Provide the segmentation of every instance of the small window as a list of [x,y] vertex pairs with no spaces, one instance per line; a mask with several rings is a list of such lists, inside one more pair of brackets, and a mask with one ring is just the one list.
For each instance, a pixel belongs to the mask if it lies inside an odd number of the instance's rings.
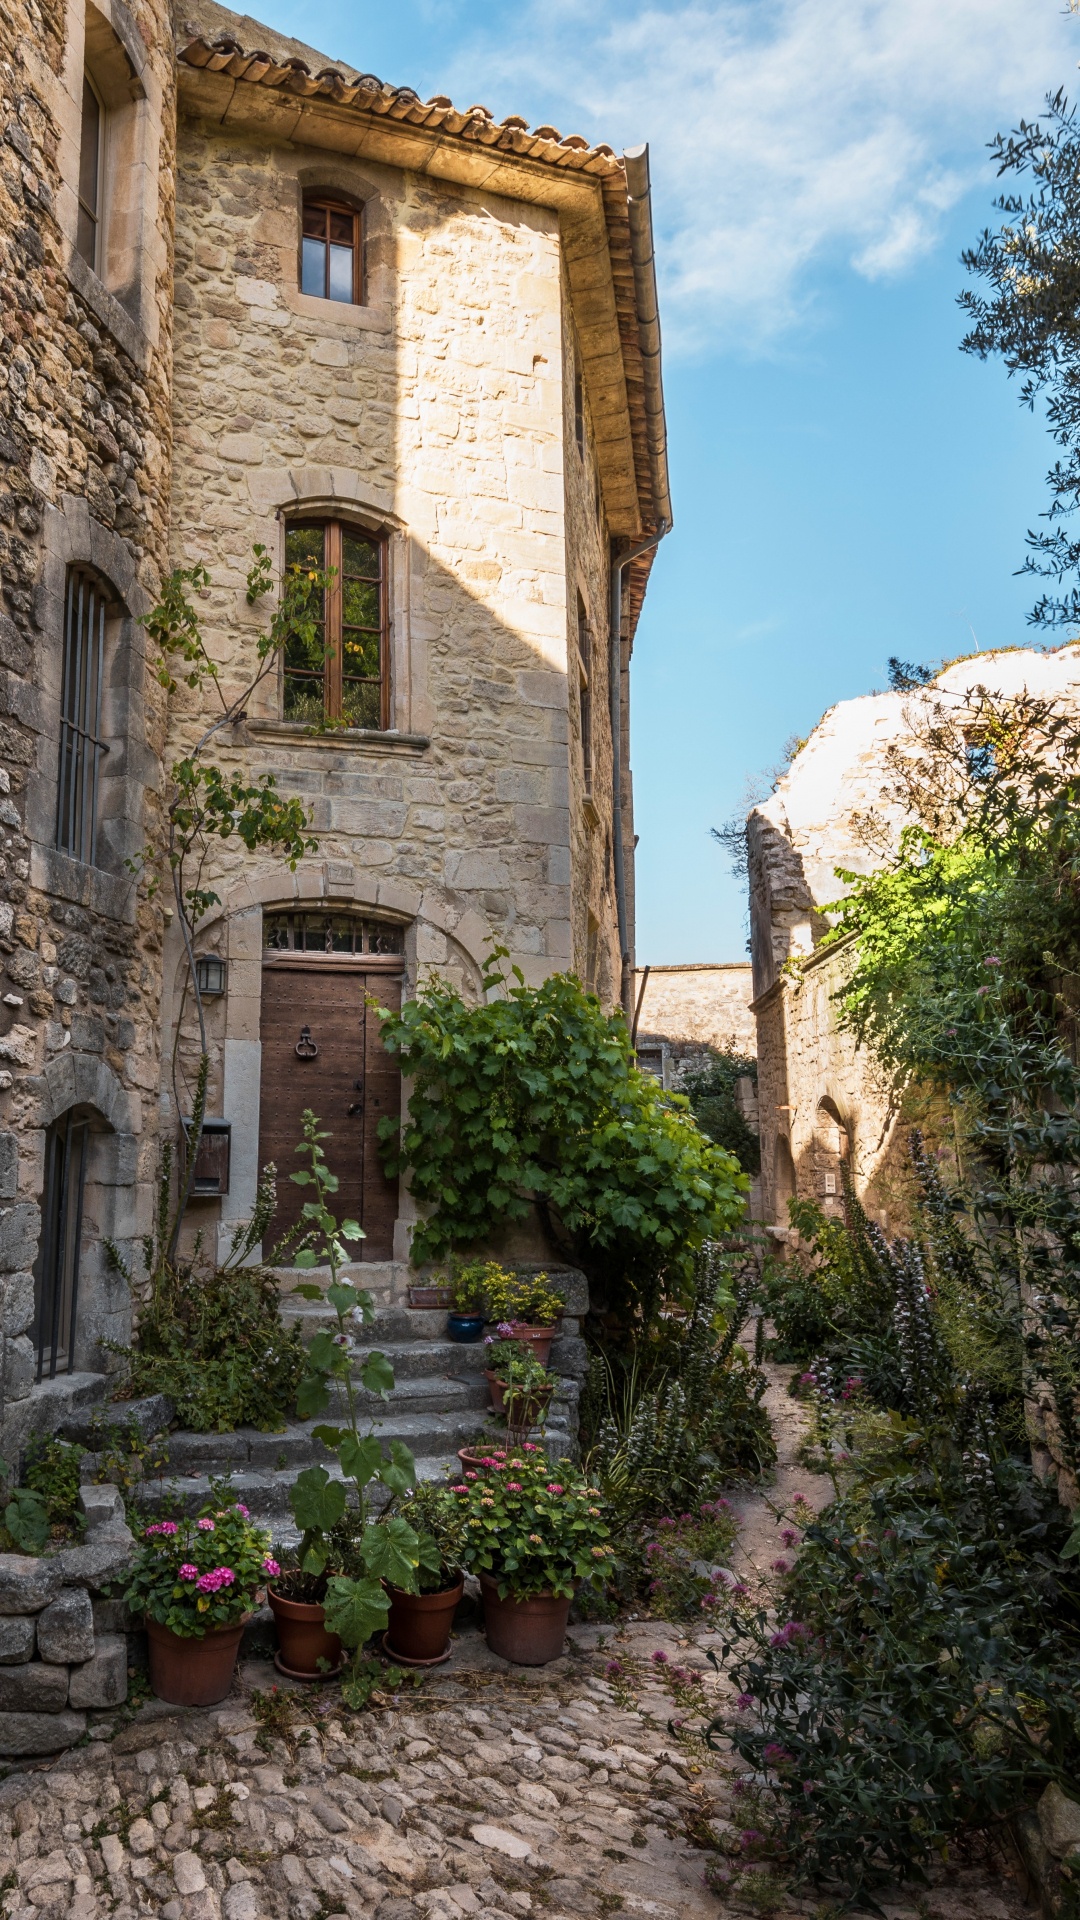
[[96,851],[100,759],[109,750],[101,735],[101,718],[107,597],[101,585],[87,573],[71,568],[67,576],[61,695],[56,842],[58,849],[87,864],[94,864]]
[[585,418],[583,378],[580,368],[575,369],[574,390],[575,438],[579,454],[584,458],[585,446]]
[[583,763],[583,778],[586,797],[592,794],[592,698],[591,693],[592,637],[583,603],[579,595],[577,604],[579,671],[579,718]]
[[42,1237],[35,1272],[36,1314],[36,1380],[73,1371],[77,1312],[84,1193],[89,1127],[87,1120],[69,1110],[48,1130],[45,1140],[45,1187],[42,1214]]
[[301,293],[349,304],[362,304],[361,247],[361,216],[350,207],[328,200],[305,196],[303,206],[300,278]]
[[585,982],[587,993],[597,993],[600,927],[599,922],[590,911],[587,916],[586,951],[586,977]]
[[325,912],[266,912],[263,922],[263,945],[267,952],[276,953],[396,955],[404,951],[403,930],[398,926],[364,919],[354,914],[329,914]]
[[99,95],[88,74],[84,73],[82,97],[82,118],[79,168],[77,250],[90,267],[97,270],[99,266],[104,118],[104,109]]
[[317,724],[327,720],[356,728],[379,729],[389,726],[388,632],[385,573],[385,542],[381,537],[335,522],[292,525],[286,531],[286,567],[303,571],[324,570],[332,576],[324,598],[323,617],[312,638],[294,634],[285,645],[283,718]]

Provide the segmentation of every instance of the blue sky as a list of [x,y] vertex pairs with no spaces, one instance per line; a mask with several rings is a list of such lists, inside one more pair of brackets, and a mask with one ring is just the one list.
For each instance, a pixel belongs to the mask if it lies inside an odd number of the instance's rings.
[[1042,511],[1051,448],[1038,419],[1022,412],[1002,368],[960,355],[959,253],[992,218],[993,179],[984,146],[995,131],[1037,114],[1048,89],[1077,90],[1080,24],[1057,0],[628,0],[470,0],[398,0],[393,10],[326,0],[260,0],[258,17],[386,80],[544,122],[622,147],[646,138],[651,150],[665,337],[665,375],[676,526],[658,558],[635,650],[633,757],[638,822],[638,961],[735,960],[745,953],[745,896],[708,831],[735,813],[748,787],[836,701],[885,684],[888,655],[930,662],[975,649],[1027,643],[1032,583],[1016,579],[1025,530]]

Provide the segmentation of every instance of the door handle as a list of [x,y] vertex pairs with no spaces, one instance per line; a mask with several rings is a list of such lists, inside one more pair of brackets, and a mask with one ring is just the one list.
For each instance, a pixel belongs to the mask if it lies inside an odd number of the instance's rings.
[[363,1101],[351,1103],[347,1109],[347,1116],[353,1116],[363,1112]]

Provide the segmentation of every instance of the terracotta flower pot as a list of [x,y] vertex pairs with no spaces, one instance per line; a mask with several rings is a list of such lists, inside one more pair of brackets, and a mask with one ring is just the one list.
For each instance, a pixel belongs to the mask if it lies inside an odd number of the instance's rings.
[[497,1580],[480,1571],[479,1579],[484,1605],[485,1631],[489,1648],[498,1656],[521,1666],[540,1666],[559,1658],[562,1653],[571,1601],[569,1596],[544,1594],[525,1599],[499,1598]]
[[493,1412],[506,1414],[515,1429],[523,1429],[533,1426],[550,1401],[554,1390],[554,1383],[530,1388],[516,1388],[499,1379],[491,1369],[485,1369],[484,1373],[489,1383]]
[[148,1616],[145,1622],[148,1639],[150,1681],[154,1694],[163,1701],[181,1706],[210,1706],[224,1700],[229,1693],[246,1618],[231,1626],[209,1630],[202,1638],[181,1637]]
[[321,1604],[302,1603],[288,1599],[269,1587],[267,1597],[273,1613],[279,1646],[281,1668],[293,1677],[325,1678],[326,1668],[320,1669],[318,1663],[321,1658],[332,1670],[339,1665],[342,1655],[341,1639],[326,1630],[324,1609]]
[[430,1284],[432,1285],[410,1285],[408,1290],[410,1308],[425,1310],[446,1309],[450,1306],[451,1288],[447,1285]]
[[469,1314],[451,1311],[448,1315],[447,1324],[447,1334],[450,1340],[460,1344],[474,1344],[482,1338],[485,1320],[482,1312]]
[[484,1472],[484,1462],[490,1459],[503,1460],[507,1457],[507,1449],[499,1447],[484,1448],[478,1445],[459,1449],[457,1455],[464,1471]]
[[545,1366],[549,1363],[552,1344],[559,1330],[556,1322],[546,1326],[536,1326],[525,1322],[514,1321],[510,1323],[513,1338],[528,1348],[539,1363]]
[[410,1594],[388,1582],[383,1583],[391,1600],[385,1647],[391,1658],[399,1658],[406,1662],[439,1662],[447,1653],[454,1614],[464,1590],[463,1578],[452,1587],[432,1594]]

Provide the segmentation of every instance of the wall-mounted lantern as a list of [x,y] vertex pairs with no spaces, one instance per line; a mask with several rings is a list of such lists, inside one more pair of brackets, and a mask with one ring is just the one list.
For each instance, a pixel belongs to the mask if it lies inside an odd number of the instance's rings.
[[196,983],[202,998],[220,997],[225,993],[226,965],[224,960],[214,954],[206,954],[197,958],[195,968]]

